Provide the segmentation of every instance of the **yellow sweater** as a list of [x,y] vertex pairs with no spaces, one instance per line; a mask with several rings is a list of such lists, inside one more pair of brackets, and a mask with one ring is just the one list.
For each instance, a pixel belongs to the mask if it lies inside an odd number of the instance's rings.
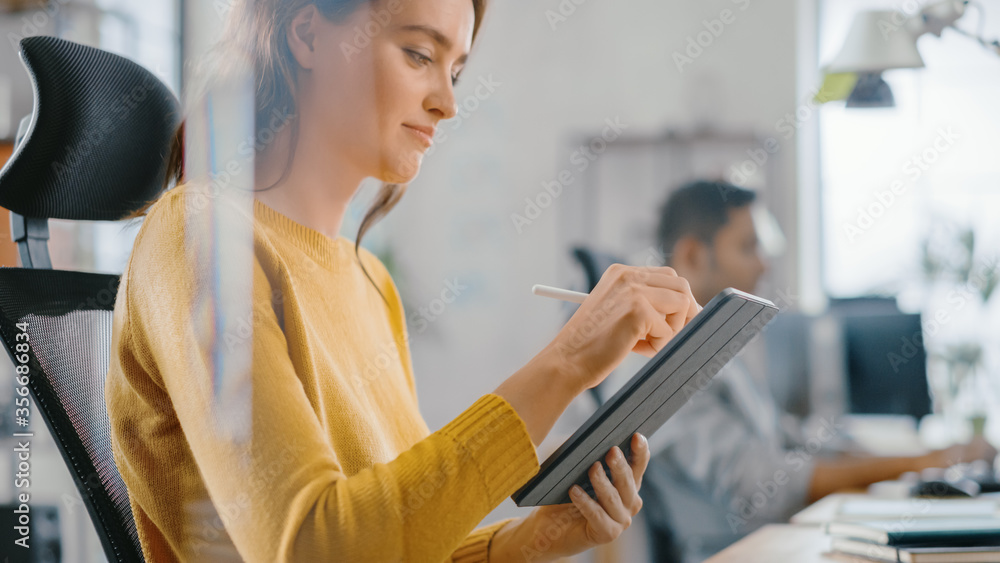
[[342,237],[333,239],[293,221],[255,199],[253,213],[253,296],[251,373],[252,422],[249,441],[228,440],[212,421],[212,355],[194,328],[192,296],[201,291],[189,244],[185,244],[184,216],[197,195],[183,185],[166,193],[151,208],[139,232],[120,285],[113,320],[113,340],[105,393],[115,459],[127,488],[147,562],[193,561],[456,562],[487,562],[490,539],[507,520],[474,530],[486,515],[538,471],[537,456],[523,421],[503,398],[488,393],[437,432],[431,433],[419,413],[402,304],[390,276],[378,258],[362,249],[362,260],[389,302],[388,308],[364,275],[354,256],[353,243]]

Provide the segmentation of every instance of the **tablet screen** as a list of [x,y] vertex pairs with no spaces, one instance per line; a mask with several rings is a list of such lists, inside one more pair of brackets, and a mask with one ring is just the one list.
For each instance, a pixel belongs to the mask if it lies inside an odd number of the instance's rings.
[[595,461],[600,461],[610,476],[604,457],[613,446],[619,446],[627,458],[630,453],[631,436],[637,431],[649,437],[692,396],[708,385],[712,379],[779,311],[770,301],[730,288],[717,295],[662,349],[608,400],[568,439],[541,464],[539,472],[511,497],[519,507],[570,503],[569,490],[573,484],[578,484],[593,496],[588,470]]

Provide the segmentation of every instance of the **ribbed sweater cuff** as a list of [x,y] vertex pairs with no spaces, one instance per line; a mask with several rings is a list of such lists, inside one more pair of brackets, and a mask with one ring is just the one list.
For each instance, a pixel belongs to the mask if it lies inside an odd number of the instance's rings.
[[441,429],[441,433],[450,436],[463,447],[463,459],[468,459],[476,466],[484,481],[491,507],[495,507],[512,494],[538,472],[539,466],[535,449],[525,424],[511,405],[503,398],[495,394],[487,394],[480,398],[464,412]]
[[476,563],[489,562],[489,551],[492,540],[496,533],[505,525],[517,519],[518,518],[509,518],[487,526],[474,530],[468,537],[459,549],[455,551],[452,557],[452,563]]

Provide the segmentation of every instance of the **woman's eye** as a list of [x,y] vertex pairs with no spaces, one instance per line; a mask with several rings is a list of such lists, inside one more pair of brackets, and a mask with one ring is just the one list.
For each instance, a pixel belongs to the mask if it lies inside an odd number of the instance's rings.
[[[431,58],[417,51],[409,49],[404,49],[404,50],[414,62],[420,65],[426,65],[434,62]],[[460,76],[459,74],[454,74],[451,78],[453,86],[457,84]]]
[[419,52],[413,50],[407,49],[406,51],[413,60],[419,64],[427,64],[433,61],[428,57]]

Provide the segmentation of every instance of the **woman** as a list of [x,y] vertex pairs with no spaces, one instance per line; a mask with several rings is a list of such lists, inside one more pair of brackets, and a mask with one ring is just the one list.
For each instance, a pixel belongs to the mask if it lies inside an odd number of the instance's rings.
[[645,438],[633,435],[631,461],[617,447],[608,452],[610,481],[597,464],[589,471],[596,495],[575,494],[571,504],[540,507],[527,516],[472,529],[539,470],[535,449],[573,398],[603,380],[632,350],[652,357],[699,309],[686,282],[668,268],[613,267],[554,340],[522,368],[440,430],[431,434],[418,410],[402,305],[388,272],[374,256],[338,235],[346,206],[364,178],[372,176],[387,182],[357,237],[390,209],[417,173],[437,123],[456,114],[453,88],[483,17],[486,0],[248,0],[233,7],[222,48],[250,54],[257,73],[257,131],[278,114],[295,115],[289,126],[275,128],[273,142],[257,145],[253,211],[253,290],[251,388],[247,393],[251,424],[248,440],[237,440],[218,428],[212,401],[213,359],[191,321],[201,284],[183,237],[189,185],[182,182],[139,213],[147,213],[121,283],[114,319],[112,359],[106,391],[115,457],[127,487],[145,556],[150,561],[545,561],[580,552],[618,537],[641,507],[638,491],[649,456]]

